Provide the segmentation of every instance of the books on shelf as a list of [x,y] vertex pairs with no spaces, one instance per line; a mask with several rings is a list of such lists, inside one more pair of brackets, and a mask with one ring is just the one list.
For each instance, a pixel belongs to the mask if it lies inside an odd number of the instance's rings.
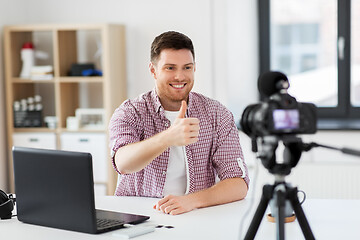
[[33,80],[52,80],[54,76],[53,75],[53,66],[49,65],[44,65],[46,66],[33,66],[31,69],[30,79]]

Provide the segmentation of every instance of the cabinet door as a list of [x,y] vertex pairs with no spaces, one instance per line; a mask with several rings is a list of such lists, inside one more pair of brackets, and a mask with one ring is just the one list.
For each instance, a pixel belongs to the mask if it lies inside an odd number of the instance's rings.
[[13,146],[17,146],[35,148],[52,149],[56,149],[56,137],[55,133],[13,133]]
[[106,183],[108,179],[107,178],[107,166],[109,159],[107,152],[107,148],[106,143],[107,142],[105,133],[62,133],[60,137],[60,141],[61,149],[64,150],[84,152],[88,152],[92,155],[94,178],[94,182],[99,183]]

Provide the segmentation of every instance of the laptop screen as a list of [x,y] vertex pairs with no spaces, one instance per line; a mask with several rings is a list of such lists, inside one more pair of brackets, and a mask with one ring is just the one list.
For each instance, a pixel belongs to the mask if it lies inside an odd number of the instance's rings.
[[94,195],[92,165],[92,159],[91,154],[87,153],[51,150],[14,147],[13,150],[15,189],[17,200],[17,212],[19,220],[28,223],[84,232],[96,232],[96,217]]

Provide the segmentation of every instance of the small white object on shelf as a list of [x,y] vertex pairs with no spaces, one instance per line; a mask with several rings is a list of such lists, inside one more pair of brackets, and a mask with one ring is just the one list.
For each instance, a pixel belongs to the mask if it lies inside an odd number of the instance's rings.
[[76,118],[78,119],[79,123],[79,128],[83,129],[100,130],[104,130],[105,128],[105,109],[101,108],[77,108],[75,112]]
[[21,78],[29,78],[31,74],[31,69],[35,64],[35,55],[34,46],[31,42],[27,42],[23,44],[21,51],[22,69],[20,75]]
[[79,128],[79,122],[78,118],[73,116],[69,116],[68,118],[67,116],[66,123],[66,128],[69,130],[78,130]]
[[57,126],[57,117],[55,116],[46,116],[44,119],[45,122],[48,128],[53,129],[55,129]]

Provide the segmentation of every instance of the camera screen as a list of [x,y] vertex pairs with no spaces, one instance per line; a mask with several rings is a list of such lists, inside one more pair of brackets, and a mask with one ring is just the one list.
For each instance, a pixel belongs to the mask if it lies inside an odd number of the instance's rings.
[[273,116],[274,128],[275,130],[288,129],[298,129],[299,127],[299,111],[296,109],[274,109],[273,112]]

